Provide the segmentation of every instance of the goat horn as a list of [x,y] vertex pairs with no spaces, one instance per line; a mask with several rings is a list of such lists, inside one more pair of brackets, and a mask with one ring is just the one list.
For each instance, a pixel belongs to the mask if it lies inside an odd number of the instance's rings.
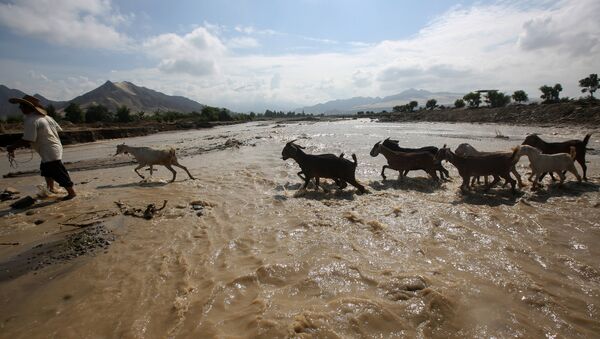
[[288,142],[288,144],[292,144],[293,143],[297,140],[299,139],[295,139],[293,140]]

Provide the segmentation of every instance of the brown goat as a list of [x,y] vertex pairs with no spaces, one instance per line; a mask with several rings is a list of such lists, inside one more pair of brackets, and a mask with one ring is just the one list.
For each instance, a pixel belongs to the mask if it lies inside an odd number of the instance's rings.
[[386,177],[384,172],[386,168],[390,168],[399,171],[399,180],[403,179],[407,171],[414,170],[425,170],[436,182],[440,182],[436,172],[439,167],[439,161],[434,160],[434,155],[428,152],[399,152],[393,151],[387,147],[381,142],[377,142],[373,147],[369,154],[373,157],[378,156],[381,152],[384,156],[389,164],[382,167],[381,175],[385,181]]
[[514,149],[512,153],[496,153],[473,156],[461,156],[457,155],[444,145],[439,151],[436,156],[436,160],[447,160],[457,168],[459,173],[463,180],[460,188],[462,192],[469,189],[470,178],[476,176],[484,176],[493,175],[494,179],[487,189],[493,186],[499,181],[499,177],[501,177],[511,184],[512,192],[515,193],[516,181],[510,175],[511,168],[515,161],[518,149]]

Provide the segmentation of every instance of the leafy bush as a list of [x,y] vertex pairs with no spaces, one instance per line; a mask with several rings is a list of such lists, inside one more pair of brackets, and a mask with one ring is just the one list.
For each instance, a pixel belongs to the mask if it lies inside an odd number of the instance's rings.
[[454,102],[454,106],[457,108],[462,108],[466,106],[464,105],[466,105],[464,100],[462,99],[458,99]]
[[118,108],[118,109],[116,113],[116,120],[119,122],[130,122],[133,120],[130,109],[127,106],[123,105]]
[[581,89],[582,93],[590,92],[590,98],[594,99],[594,92],[598,89],[599,85],[598,75],[596,74],[590,74],[588,77],[583,79],[579,80],[579,86],[584,88]]
[[528,100],[528,96],[526,92],[522,90],[518,90],[513,93],[512,98],[515,102],[520,103],[529,101]]
[[479,106],[481,103],[481,94],[478,92],[473,92],[466,94],[463,98],[469,105],[469,107],[474,108],[479,107]]
[[542,92],[541,98],[544,99],[543,103],[554,103],[559,102],[559,94],[562,90],[563,89],[561,85],[557,83],[552,87],[545,85],[544,85],[540,87],[540,91]]
[[85,115],[83,111],[79,105],[75,103],[71,103],[64,109],[65,115],[65,119],[73,123],[79,123],[84,122],[85,118]]
[[492,107],[503,107],[507,105],[510,101],[510,96],[506,95],[503,92],[495,91],[496,90],[487,92],[485,101]]
[[435,99],[431,99],[427,101],[425,107],[428,109],[432,110],[437,107],[437,100]]
[[102,122],[110,122],[114,120],[112,112],[109,111],[108,108],[102,105],[90,105],[86,110],[85,116],[85,120],[87,123]]

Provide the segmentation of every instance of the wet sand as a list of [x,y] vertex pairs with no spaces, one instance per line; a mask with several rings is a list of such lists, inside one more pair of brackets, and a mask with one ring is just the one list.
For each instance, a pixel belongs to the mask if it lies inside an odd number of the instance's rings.
[[[161,167],[152,180],[140,183],[132,165],[84,170],[71,173],[79,196],[68,203],[47,198],[29,210],[9,214],[8,201],[0,204],[0,244],[0,263],[0,331],[2,337],[122,337],[131,338],[198,337],[358,337],[594,337],[600,335],[600,193],[600,152],[589,151],[588,183],[578,184],[571,175],[563,188],[546,181],[545,189],[531,193],[529,186],[515,196],[502,187],[461,195],[458,191],[460,180],[453,165],[445,164],[454,180],[437,187],[421,172],[414,172],[399,184],[391,171],[383,182],[379,174],[385,159],[368,156],[374,143],[390,135],[409,147],[447,144],[452,148],[465,141],[482,150],[507,150],[521,142],[527,132],[538,132],[549,141],[584,137],[583,129],[432,123],[396,124],[354,120],[323,123],[249,124],[101,142],[65,147],[65,162],[108,162],[119,143],[177,147],[179,159],[199,180],[189,180],[181,170],[175,183],[167,184],[171,173]],[[326,191],[300,191],[299,169],[293,160],[280,160],[284,142],[295,138],[312,153],[358,154],[357,177],[371,192],[360,196],[352,186],[338,191],[332,182],[325,182]],[[167,199],[167,207],[150,220],[123,215],[114,202],[118,200],[142,209],[152,202],[158,206]],[[37,175],[0,180],[0,187],[13,186],[25,194],[35,194],[43,179]],[[39,166],[37,158],[20,166],[19,170],[29,171]],[[593,134],[589,147],[600,150],[599,134]],[[527,173],[527,160],[523,158],[517,167],[522,175]],[[510,139],[494,139],[496,129]],[[25,162],[30,154],[22,151],[17,158]]]

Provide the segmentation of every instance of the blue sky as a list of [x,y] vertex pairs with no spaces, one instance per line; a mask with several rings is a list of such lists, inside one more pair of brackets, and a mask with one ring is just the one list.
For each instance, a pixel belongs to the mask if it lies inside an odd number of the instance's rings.
[[479,88],[495,88],[508,92],[524,88],[534,98],[540,85],[561,82],[567,95],[578,96],[577,80],[600,70],[600,0],[457,1],[320,1],[316,0],[276,1],[224,0],[220,1],[0,0],[0,84],[57,100],[70,99],[94,88],[106,81],[128,81],[169,94],[183,95],[203,103],[243,111],[271,109],[289,109],[331,100],[359,96],[386,96],[411,88],[464,93]]

